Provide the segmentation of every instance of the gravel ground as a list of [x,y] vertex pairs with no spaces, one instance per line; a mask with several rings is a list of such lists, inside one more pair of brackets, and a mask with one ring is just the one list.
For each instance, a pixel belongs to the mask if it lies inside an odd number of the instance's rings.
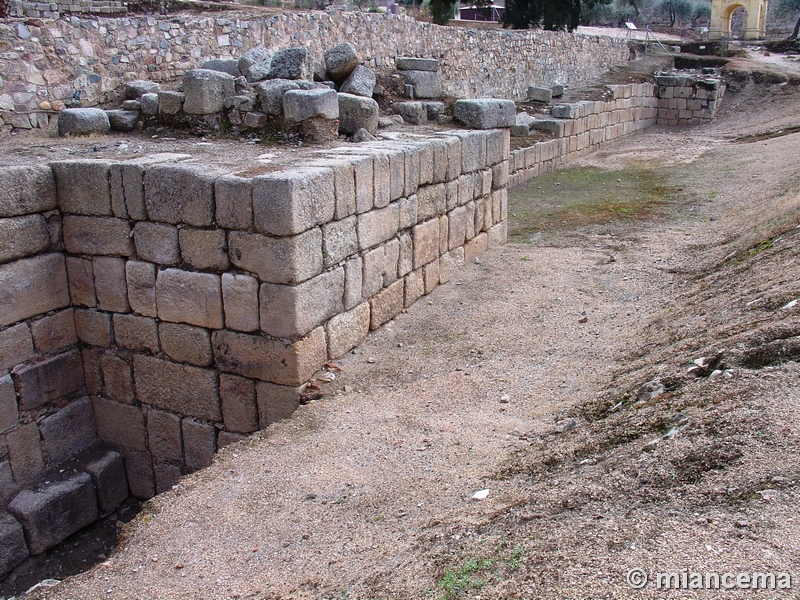
[[[219,453],[211,467],[182,480],[180,486],[146,504],[140,516],[123,530],[123,543],[108,561],[36,597],[65,599],[238,598],[664,598],[653,581],[640,591],[626,585],[628,570],[720,572],[793,571],[795,590],[800,586],[800,525],[797,518],[798,441],[800,307],[781,308],[800,296],[799,211],[800,134],[784,130],[800,123],[800,105],[793,87],[748,88],[726,99],[722,116],[712,125],[676,130],[656,128],[619,141],[573,165],[571,169],[649,169],[661,178],[670,199],[638,219],[619,214],[604,221],[550,225],[490,252],[368,338],[365,343],[337,363],[334,382],[322,384],[326,396],[300,408],[293,417]],[[515,191],[509,212],[525,207],[527,193],[546,197],[562,183],[556,172]],[[669,597],[711,598],[715,593],[682,589]],[[726,597],[776,597],[777,592],[732,591]],[[638,391],[654,379],[655,395]],[[471,498],[478,490],[489,490],[484,501]]]

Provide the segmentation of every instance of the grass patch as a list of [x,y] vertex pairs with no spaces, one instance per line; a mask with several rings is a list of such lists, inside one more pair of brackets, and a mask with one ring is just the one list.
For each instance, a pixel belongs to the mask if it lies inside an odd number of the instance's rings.
[[665,206],[675,201],[682,189],[669,183],[666,173],[649,167],[636,165],[619,170],[606,170],[593,167],[564,169],[544,175],[508,191],[509,235],[512,240],[519,242],[529,241],[531,236],[541,231],[626,220],[631,221],[654,217],[662,212]]
[[498,581],[502,575],[507,575],[520,569],[525,563],[524,547],[518,546],[512,549],[508,548],[504,541],[491,556],[484,558],[473,557],[468,559],[458,568],[447,570],[437,584],[438,588],[442,589],[444,593],[440,600],[453,600],[464,596],[470,591],[479,590],[492,581]]

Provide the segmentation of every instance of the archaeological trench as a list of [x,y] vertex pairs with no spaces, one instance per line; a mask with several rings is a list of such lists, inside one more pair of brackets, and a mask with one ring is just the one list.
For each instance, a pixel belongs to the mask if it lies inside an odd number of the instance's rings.
[[[216,450],[293,413],[316,372],[453,275],[458,267],[506,241],[506,188],[548,171],[607,142],[658,123],[677,126],[712,119],[725,87],[718,75],[672,71],[645,83],[608,86],[594,99],[559,104],[562,91],[630,60],[629,44],[609,38],[536,31],[472,30],[431,25],[399,16],[335,11],[281,15],[127,16],[121,3],[93,0],[79,5],[12,3],[12,17],[0,23],[0,113],[4,140],[36,129],[62,143],[56,135],[144,136],[168,127],[224,137],[285,135],[297,151],[260,161],[269,144],[237,145],[252,152],[234,168],[183,154],[156,153],[111,160],[73,159],[34,164],[2,159],[0,183],[0,577],[111,511],[130,496],[145,500],[173,486],[182,475],[209,465]],[[396,85],[400,95],[388,113],[373,98],[389,92],[379,82]],[[515,102],[540,100],[536,115],[519,114]]]

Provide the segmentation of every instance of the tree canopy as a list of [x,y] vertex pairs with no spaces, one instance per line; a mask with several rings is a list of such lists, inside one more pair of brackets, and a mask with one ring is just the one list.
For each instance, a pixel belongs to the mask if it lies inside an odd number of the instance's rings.
[[519,29],[534,27],[541,27],[547,30],[557,30],[566,29],[572,32],[580,23],[583,8],[591,9],[598,4],[608,4],[612,0],[507,0],[503,20],[503,26]]

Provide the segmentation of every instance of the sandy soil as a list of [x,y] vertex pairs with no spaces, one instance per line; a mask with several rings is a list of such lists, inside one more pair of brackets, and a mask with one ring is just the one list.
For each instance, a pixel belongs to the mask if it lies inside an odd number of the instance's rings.
[[[662,201],[643,207],[641,198],[619,188],[632,210],[598,213],[588,195],[584,222],[554,216],[535,227],[520,217],[536,203],[562,197],[563,171],[539,178],[512,193],[509,211],[514,238],[506,247],[488,252],[339,361],[325,397],[300,408],[293,417],[219,453],[211,467],[184,479],[176,489],[153,499],[124,531],[124,541],[110,560],[37,596],[62,599],[241,598],[612,598],[665,597],[652,580],[656,571],[793,572],[795,590],[800,589],[800,523],[797,518],[800,391],[800,307],[788,303],[800,297],[799,229],[800,135],[784,128],[800,124],[799,96],[790,86],[749,87],[726,99],[722,117],[711,125],[683,129],[658,128],[615,142],[571,167],[572,174],[600,177],[605,185],[627,185],[646,171]],[[646,569],[652,582],[636,591],[625,582],[632,568]],[[725,597],[774,597],[778,592],[733,591]],[[711,591],[679,590],[674,598],[716,597]],[[485,500],[472,499],[478,490],[489,490]]]

